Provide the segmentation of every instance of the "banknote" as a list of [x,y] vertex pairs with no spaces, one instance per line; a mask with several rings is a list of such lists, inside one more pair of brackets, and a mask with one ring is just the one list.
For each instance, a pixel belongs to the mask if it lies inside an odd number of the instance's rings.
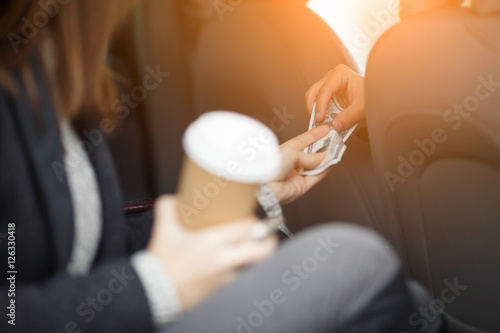
[[305,149],[305,153],[320,153],[326,151],[326,155],[323,161],[315,169],[309,170],[302,170],[300,175],[313,176],[321,173],[331,166],[340,162],[344,153],[347,148],[345,143],[355,130],[357,128],[358,124],[342,132],[338,133],[335,129],[332,124],[333,119],[344,110],[339,104],[335,96],[328,105],[326,116],[324,121],[319,123],[315,122],[316,104],[314,105],[310,120],[309,130],[321,125],[326,125],[330,127],[329,133],[324,137]]

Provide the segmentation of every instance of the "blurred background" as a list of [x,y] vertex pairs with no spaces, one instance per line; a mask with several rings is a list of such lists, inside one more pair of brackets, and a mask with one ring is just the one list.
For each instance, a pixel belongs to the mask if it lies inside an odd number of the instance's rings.
[[[398,0],[250,0],[238,1],[216,0],[140,0],[116,37],[112,49],[112,63],[116,71],[127,79],[119,89],[125,94],[129,94],[151,68],[158,68],[171,74],[158,88],[148,92],[146,100],[133,109],[110,139],[115,160],[117,164],[125,200],[152,197],[176,191],[183,153],[180,139],[188,124],[205,112],[213,110],[230,110],[249,115],[272,127],[282,143],[307,130],[309,118],[304,99],[305,92],[329,71],[342,63],[364,74],[369,52],[381,34],[398,21]],[[341,164],[337,165],[324,182],[295,203],[284,207],[291,228],[295,231],[327,221],[348,221],[372,227],[380,218],[380,207],[375,186],[370,147],[365,130],[361,130],[349,140],[348,149]]]
[[[399,23],[399,0],[140,0],[115,37],[110,61],[117,72],[127,80],[120,81],[120,93],[133,95],[134,90],[153,69],[171,74],[134,106],[110,137],[125,199],[154,198],[165,193],[176,193],[183,154],[181,139],[186,127],[200,115],[211,110],[230,110],[248,115],[269,126],[283,142],[307,130],[310,117],[303,97],[310,87],[338,65],[346,65],[366,75],[366,91],[368,130],[363,126],[348,140],[346,154],[321,183],[300,199],[284,207],[284,214],[293,233],[329,221],[350,222],[379,231],[389,240],[406,264],[407,273],[430,289],[436,298],[440,297],[444,279],[457,276],[472,290],[445,309],[453,316],[483,330],[449,330],[455,332],[499,331],[497,299],[488,296],[499,292],[498,235],[500,164],[500,140],[498,136],[500,95],[490,99],[441,149],[393,192],[387,185],[384,171],[399,170],[400,158],[415,153],[415,139],[428,138],[432,130],[443,126],[443,112],[476,90],[479,74],[500,76],[499,20],[497,14],[483,13],[471,3],[467,9],[460,9],[460,0],[402,0],[403,20]],[[368,56],[379,39],[390,28],[396,33],[384,35],[366,70]],[[491,306],[483,306],[488,298]],[[394,125],[395,115],[400,123]]]
[[334,0],[312,0],[308,2],[308,6],[326,21],[339,36],[351,53],[361,72],[365,71],[368,55],[375,42],[382,34],[386,30],[399,21],[399,1],[391,0],[352,0],[348,1]]

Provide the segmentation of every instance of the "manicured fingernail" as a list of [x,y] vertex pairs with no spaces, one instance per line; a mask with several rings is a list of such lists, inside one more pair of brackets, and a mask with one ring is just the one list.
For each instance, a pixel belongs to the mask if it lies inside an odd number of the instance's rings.
[[337,120],[333,120],[332,124],[335,129],[336,129],[338,133],[342,132],[344,130],[342,124]]
[[270,230],[270,228],[264,223],[260,222],[258,223],[257,223],[252,227],[251,234],[252,239],[257,240],[262,240],[269,236]]

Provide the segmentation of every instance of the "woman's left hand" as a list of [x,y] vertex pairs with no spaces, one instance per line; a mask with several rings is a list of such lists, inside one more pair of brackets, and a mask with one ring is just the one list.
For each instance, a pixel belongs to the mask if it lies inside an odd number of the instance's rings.
[[316,122],[323,122],[327,112],[328,105],[335,95],[338,99],[340,104],[345,110],[333,119],[332,125],[339,133],[353,126],[357,123],[365,119],[365,106],[364,83],[364,78],[346,65],[338,65],[335,69],[329,72],[319,81],[312,86],[306,94],[306,101],[309,114],[311,114],[313,109],[314,103],[316,103]]
[[274,192],[280,200],[281,203],[289,203],[304,195],[308,191],[319,182],[327,175],[327,171],[315,176],[303,176],[299,174],[301,169],[312,169],[319,165],[325,157],[326,153],[309,154],[302,151],[307,147],[325,136],[329,131],[329,126],[322,125],[300,135],[288,141],[280,146],[283,160],[282,170],[277,179],[270,184]]

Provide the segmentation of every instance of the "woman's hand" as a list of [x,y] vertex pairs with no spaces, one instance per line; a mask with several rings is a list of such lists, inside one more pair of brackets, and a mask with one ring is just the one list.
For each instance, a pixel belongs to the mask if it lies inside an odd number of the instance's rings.
[[327,108],[333,96],[337,96],[338,101],[345,110],[335,117],[332,124],[338,133],[351,127],[357,123],[365,119],[364,78],[345,65],[339,65],[333,70],[329,72],[319,81],[312,86],[306,94],[306,101],[309,114],[311,114],[315,101],[316,103],[316,122],[321,122],[325,119]]
[[147,248],[160,259],[177,287],[184,310],[192,309],[217,289],[230,282],[235,278],[240,268],[260,261],[270,256],[277,247],[277,239],[273,236],[261,241],[254,241],[251,236],[252,229],[259,221],[253,218],[229,223],[223,225],[197,230],[185,229],[178,220],[177,201],[174,196],[164,196],[159,198],[155,206],[154,224],[151,239]]
[[327,171],[315,176],[303,176],[299,174],[301,169],[312,169],[319,165],[325,157],[326,153],[308,154],[302,151],[308,146],[325,136],[330,130],[328,126],[324,125],[315,128],[288,141],[280,146],[283,158],[283,163],[282,170],[278,178],[270,184],[274,192],[279,199],[281,203],[288,203],[293,201],[302,196],[326,176]]

